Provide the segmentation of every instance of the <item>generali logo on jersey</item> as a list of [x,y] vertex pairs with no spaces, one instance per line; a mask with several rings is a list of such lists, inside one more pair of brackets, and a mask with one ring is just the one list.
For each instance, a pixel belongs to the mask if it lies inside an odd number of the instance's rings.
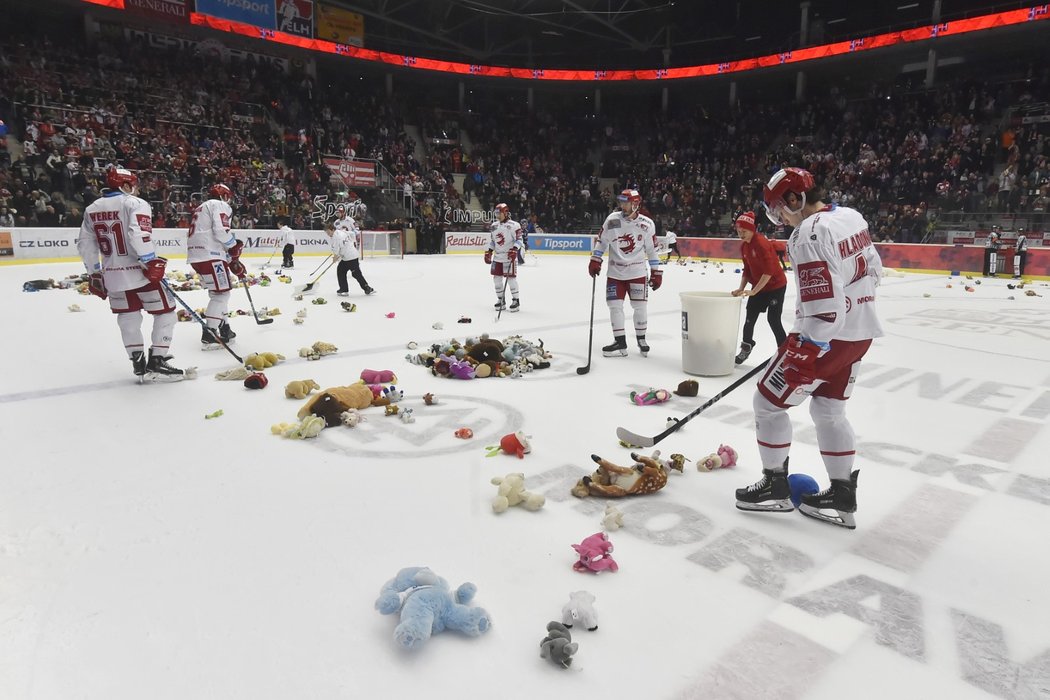
[[799,292],[802,302],[833,298],[834,294],[831,285],[830,269],[827,263],[822,261],[800,263],[797,267],[798,273]]
[[314,14],[313,0],[279,0],[276,4],[276,24],[278,31],[313,38]]

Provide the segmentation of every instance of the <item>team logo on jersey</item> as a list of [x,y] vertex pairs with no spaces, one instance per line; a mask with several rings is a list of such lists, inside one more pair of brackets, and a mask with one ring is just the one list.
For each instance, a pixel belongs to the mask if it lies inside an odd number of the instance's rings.
[[797,267],[800,298],[803,303],[817,300],[833,298],[834,294],[832,288],[830,270],[827,262],[821,261],[800,263]]
[[504,244],[506,239],[503,233],[497,233],[495,236],[495,240],[497,245],[502,247]]
[[635,239],[632,235],[626,233],[615,239],[621,243],[619,247],[620,251],[625,255],[628,255],[634,252],[636,246]]
[[149,215],[137,214],[136,218],[138,226],[142,232],[148,234],[152,232],[152,219]]

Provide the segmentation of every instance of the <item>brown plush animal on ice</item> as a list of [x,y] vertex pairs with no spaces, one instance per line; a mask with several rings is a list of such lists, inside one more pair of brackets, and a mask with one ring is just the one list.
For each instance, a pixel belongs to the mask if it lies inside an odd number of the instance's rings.
[[612,498],[653,493],[663,488],[667,482],[667,473],[661,463],[656,459],[631,453],[631,457],[636,463],[631,467],[618,466],[596,455],[592,455],[592,459],[599,465],[593,475],[584,477],[570,491],[576,497],[598,496]]

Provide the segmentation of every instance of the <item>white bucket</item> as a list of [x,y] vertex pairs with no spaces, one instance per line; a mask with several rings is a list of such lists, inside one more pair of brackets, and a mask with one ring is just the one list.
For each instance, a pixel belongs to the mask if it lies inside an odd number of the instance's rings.
[[742,302],[742,297],[734,297],[728,292],[693,291],[680,293],[682,305],[682,369],[688,374],[704,376],[725,376],[734,372]]

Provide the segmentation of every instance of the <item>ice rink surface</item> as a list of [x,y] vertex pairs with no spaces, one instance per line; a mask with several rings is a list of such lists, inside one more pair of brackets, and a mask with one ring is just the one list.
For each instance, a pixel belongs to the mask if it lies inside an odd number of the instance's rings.
[[[71,291],[21,292],[23,281],[78,273],[77,264],[0,267],[0,320],[7,330],[0,353],[0,698],[7,700],[255,700],[285,698],[1006,698],[1050,698],[1050,606],[1046,533],[1050,531],[1050,362],[1050,286],[1029,285],[1040,297],[1006,289],[1006,281],[912,274],[885,279],[877,302],[888,335],[874,343],[847,411],[859,439],[858,529],[853,533],[792,514],[746,514],[735,509],[733,490],[760,477],[748,384],[656,447],[693,459],[660,493],[620,501],[626,527],[610,534],[619,573],[574,573],[572,544],[599,530],[604,502],[571,497],[571,484],[592,470],[591,453],[630,465],[614,434],[618,426],[653,435],[732,382],[734,377],[700,378],[700,396],[642,408],[628,401],[631,390],[674,389],[682,379],[679,291],[734,289],[735,266],[671,265],[650,301],[650,357],[602,358],[599,347],[611,341],[607,308],[598,298],[592,371],[583,377],[591,285],[584,257],[531,257],[520,273],[522,311],[494,321],[492,282],[479,256],[365,260],[361,268],[378,294],[365,298],[351,280],[355,314],[340,309],[333,272],[318,287],[325,306],[293,301],[291,285],[251,288],[256,305],[282,309],[274,324],[256,327],[250,316],[232,319],[238,353],[277,351],[289,360],[267,371],[269,388],[254,392],[212,376],[236,365],[223,351],[199,351],[199,325],[177,324],[173,364],[199,367],[200,379],[165,385],[137,385],[106,303]],[[383,584],[405,566],[428,566],[453,584],[472,581],[494,627],[479,639],[443,632],[410,654],[392,640],[396,620],[372,607]],[[270,435],[270,424],[293,420],[301,402],[284,398],[285,382],[310,378],[324,387],[353,383],[364,368],[394,370],[417,422],[408,425],[372,407],[359,428],[328,428],[315,440],[293,441]],[[445,380],[405,361],[409,340],[423,345],[482,333],[544,341],[554,365],[519,379]],[[538,657],[545,628],[577,589],[596,594],[600,629],[573,632],[580,648],[569,671]],[[490,478],[517,471],[548,500],[542,511],[493,514]],[[806,406],[795,410],[792,468],[827,484]],[[533,451],[520,460],[483,449],[514,429],[532,435]],[[739,466],[701,474],[694,463],[724,442],[740,450]],[[308,363],[296,351],[318,339],[336,344],[339,353]],[[744,370],[773,352],[764,317],[757,327],[758,346]],[[292,277],[300,285],[320,259],[300,256]],[[196,308],[206,304],[204,291],[182,294]],[[452,436],[461,425],[475,430],[471,441]],[[237,288],[230,308],[249,308]],[[303,326],[291,323],[300,308],[309,310]],[[439,405],[423,406],[426,391],[438,395]]]

